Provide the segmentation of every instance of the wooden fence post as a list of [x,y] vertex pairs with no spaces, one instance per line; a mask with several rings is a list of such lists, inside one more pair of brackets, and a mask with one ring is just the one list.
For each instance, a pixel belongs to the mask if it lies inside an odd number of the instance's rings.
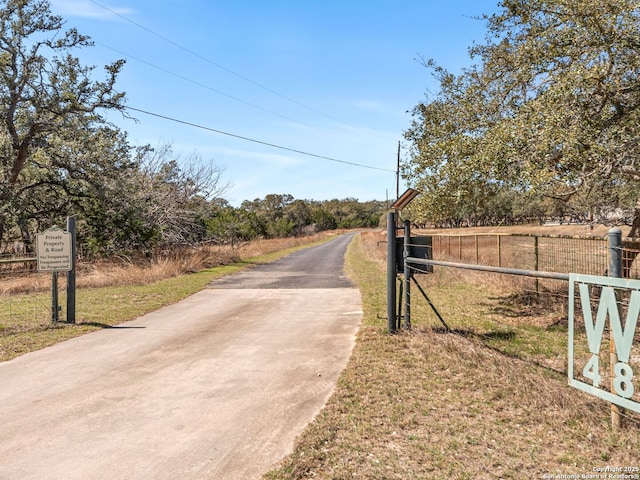
[[[535,255],[534,264],[534,270],[537,271],[539,270],[539,239],[538,235],[534,235],[534,257]],[[538,298],[539,294],[539,280],[537,277],[535,280],[535,284],[536,298]]]
[[479,264],[479,247],[478,236],[476,233],[475,238],[475,250],[476,264]]

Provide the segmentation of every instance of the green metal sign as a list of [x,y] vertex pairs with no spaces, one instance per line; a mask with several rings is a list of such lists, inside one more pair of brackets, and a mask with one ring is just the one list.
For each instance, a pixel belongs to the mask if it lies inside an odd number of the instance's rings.
[[569,340],[568,371],[569,385],[596,396],[622,407],[640,413],[640,384],[636,373],[640,371],[640,345],[634,341],[640,313],[640,280],[634,280],[596,276],[571,274],[570,278],[569,291]]

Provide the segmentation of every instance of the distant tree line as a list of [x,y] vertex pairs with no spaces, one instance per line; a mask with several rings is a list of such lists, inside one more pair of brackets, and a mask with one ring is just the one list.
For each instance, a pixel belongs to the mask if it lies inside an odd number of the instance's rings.
[[632,224],[637,200],[637,189],[628,184],[613,186],[608,190],[586,197],[576,195],[568,199],[545,195],[532,191],[524,191],[504,185],[478,183],[475,187],[446,195],[423,193],[403,212],[403,217],[411,219],[416,225],[440,228],[450,228],[528,224],[533,223],[543,223],[550,220],[585,223],[616,224]]
[[269,194],[262,199],[246,200],[237,209],[221,199],[211,204],[209,217],[206,221],[206,238],[221,243],[231,243],[259,238],[272,238],[305,235],[328,230],[378,227],[385,210],[385,203],[377,201],[363,202],[350,198],[340,200],[318,201],[294,199],[291,195]]

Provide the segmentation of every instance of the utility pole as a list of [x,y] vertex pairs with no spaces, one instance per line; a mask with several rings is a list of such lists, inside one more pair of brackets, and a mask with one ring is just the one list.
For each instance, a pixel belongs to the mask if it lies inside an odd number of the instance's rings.
[[399,199],[400,194],[399,191],[400,178],[399,174],[400,168],[400,141],[398,141],[397,158],[396,180],[396,200]]

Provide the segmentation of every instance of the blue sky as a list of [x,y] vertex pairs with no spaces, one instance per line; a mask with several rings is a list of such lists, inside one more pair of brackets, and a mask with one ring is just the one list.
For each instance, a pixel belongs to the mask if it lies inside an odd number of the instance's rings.
[[321,200],[351,197],[363,201],[395,198],[397,148],[411,122],[411,109],[437,88],[427,70],[420,64],[420,57],[431,58],[454,73],[471,64],[467,48],[484,41],[485,23],[473,17],[496,11],[498,0],[297,0],[51,0],[53,12],[64,17],[67,25],[92,38],[96,46],[75,52],[85,64],[101,67],[123,57],[127,61],[116,87],[127,94],[127,106],[243,137],[315,155],[304,155],[132,111],[138,123],[116,116],[108,117],[129,134],[131,143],[157,145],[168,143],[185,159],[195,155],[224,169],[223,180],[230,186],[222,196],[234,205],[270,194],[289,194],[298,199]]

